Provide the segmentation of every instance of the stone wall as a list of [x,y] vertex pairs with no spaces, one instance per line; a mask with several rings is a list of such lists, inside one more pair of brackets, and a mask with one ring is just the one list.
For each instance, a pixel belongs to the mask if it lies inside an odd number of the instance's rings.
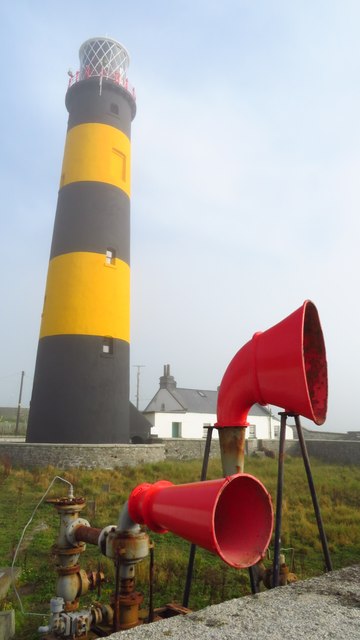
[[108,445],[40,444],[16,443],[6,443],[0,442],[0,461],[8,460],[12,466],[29,468],[42,467],[50,465],[60,469],[75,468],[95,468],[112,469],[127,466],[135,466],[139,464],[163,461],[165,457],[164,445],[128,445],[124,444]]
[[[257,451],[272,451],[277,455],[279,448],[279,440],[268,440],[262,439],[257,441]],[[300,455],[300,451],[299,442],[296,440],[285,440],[285,452],[291,455]],[[308,442],[305,443],[308,445]]]
[[[206,438],[200,439],[191,439],[174,438],[170,439],[163,439],[165,454],[166,459],[173,460],[180,460],[203,459],[206,441]],[[220,457],[219,441],[214,439],[212,441],[210,452],[210,457],[213,458]]]
[[[159,444],[143,445],[85,445],[63,444],[30,444],[23,442],[10,442],[5,439],[0,440],[0,460],[8,460],[12,466],[31,468],[50,465],[60,469],[73,468],[93,468],[100,467],[104,469],[112,469],[117,467],[132,466],[139,464],[157,462],[167,459],[172,460],[180,460],[203,459],[206,439],[191,439],[164,439]],[[219,444],[218,440],[213,440],[209,457],[215,458],[220,456]]]
[[306,441],[309,456],[319,459],[327,463],[335,463],[345,465],[360,465],[360,440],[345,440],[341,441],[337,440],[332,441],[314,440]]
[[[306,439],[306,445],[310,458],[316,458],[327,463],[334,463],[348,465],[360,465],[360,440],[324,440]],[[297,456],[301,455],[299,440],[285,441],[285,451],[290,455]],[[267,449],[278,453],[279,442],[275,440],[258,440],[258,450]]]
[[[203,459],[206,439],[180,439],[164,439],[159,444],[143,445],[127,445],[123,444],[105,445],[45,444],[30,444],[23,442],[9,442],[5,440],[0,440],[0,461],[7,461],[13,466],[29,468],[41,467],[50,465],[60,469],[73,468],[97,468],[110,469],[147,463],[159,462],[165,460],[180,460]],[[342,441],[306,440],[309,456],[331,463],[360,465],[360,441]],[[250,455],[257,450],[269,450],[277,454],[279,444],[278,440],[254,440],[246,440],[246,453]],[[300,455],[299,441],[293,440],[284,442],[286,453],[296,456]],[[210,457],[220,457],[219,441],[214,439],[211,446]]]

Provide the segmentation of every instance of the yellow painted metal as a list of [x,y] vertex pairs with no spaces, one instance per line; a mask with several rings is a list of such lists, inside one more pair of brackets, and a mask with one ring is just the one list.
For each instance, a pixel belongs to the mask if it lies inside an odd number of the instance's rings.
[[97,123],[86,123],[73,127],[68,131],[65,146],[61,178],[60,188],[70,183],[82,181],[96,181],[111,184],[121,189],[130,197],[130,154],[131,146],[129,138],[121,131],[109,125]]
[[46,336],[74,334],[104,336],[123,340],[129,342],[130,338],[130,266],[117,258],[113,264],[107,264],[105,255],[88,252],[75,252],[57,256],[50,261],[49,266],[40,334],[40,339]]

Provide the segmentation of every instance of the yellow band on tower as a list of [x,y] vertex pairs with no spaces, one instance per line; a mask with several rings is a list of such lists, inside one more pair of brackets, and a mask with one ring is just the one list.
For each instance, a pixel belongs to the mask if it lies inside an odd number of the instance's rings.
[[53,335],[75,334],[87,335],[108,336],[130,342],[130,267],[124,262],[118,259],[114,259],[114,264],[106,264],[106,256],[98,253],[82,252],[75,252],[58,256],[50,260],[40,334],[40,338]]
[[70,183],[82,181],[96,181],[111,184],[121,189],[130,196],[130,140],[122,131],[109,125],[97,123],[86,123],[73,127],[68,131],[65,146],[61,178],[60,188]]

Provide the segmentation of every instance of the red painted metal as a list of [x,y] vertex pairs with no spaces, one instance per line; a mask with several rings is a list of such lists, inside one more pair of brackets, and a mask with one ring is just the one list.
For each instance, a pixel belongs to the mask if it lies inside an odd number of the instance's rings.
[[[135,88],[129,83],[128,78],[121,78],[120,73],[118,72],[108,74],[106,70],[104,69],[101,70],[100,74],[94,71],[91,71],[90,67],[85,67],[85,79],[92,77],[101,77],[106,78],[111,80],[115,83],[121,86],[132,95],[135,101],[136,99],[136,95]],[[75,74],[73,74],[69,77],[68,88],[77,83],[81,80],[79,69]]]
[[174,486],[168,481],[160,481],[154,484],[145,483],[135,488],[130,495],[128,505],[130,516],[134,521],[147,526],[157,532],[165,532],[169,530],[179,536],[218,555],[229,565],[236,568],[245,568],[253,565],[263,557],[269,544],[273,526],[273,509],[270,495],[259,480],[248,474],[238,474],[225,478]]
[[326,417],[328,392],[326,355],[323,335],[317,310],[313,303],[307,299],[301,307],[276,325],[264,332],[259,332],[237,352],[224,374],[219,390],[217,412],[217,427],[248,426],[247,417],[251,406],[256,403],[264,405],[269,403],[280,407],[288,413],[299,414],[312,420],[318,425],[323,424]]

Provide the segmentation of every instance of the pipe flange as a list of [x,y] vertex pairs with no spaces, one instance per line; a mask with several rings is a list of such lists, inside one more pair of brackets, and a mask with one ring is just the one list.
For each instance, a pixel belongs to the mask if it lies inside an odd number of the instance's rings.
[[67,612],[72,612],[77,610],[78,608],[79,610],[79,600],[77,597],[75,600],[71,601],[65,601],[64,611]]
[[109,525],[102,529],[100,533],[98,540],[98,546],[103,555],[107,556],[106,551],[106,546],[107,538],[110,532],[115,532],[116,530],[116,526],[114,525]]
[[77,564],[76,565],[63,567],[64,566],[57,565],[56,570],[59,576],[64,576],[69,575],[76,574],[80,572],[80,566],[81,565]]
[[80,526],[90,527],[90,523],[85,519],[81,518],[77,518],[77,519],[70,523],[66,528],[66,538],[69,543],[73,546],[78,546],[78,541],[76,540],[75,535],[76,529]]
[[52,614],[60,613],[64,608],[64,599],[61,597],[52,597],[50,601],[50,610]]
[[53,545],[52,549],[55,554],[59,556],[69,556],[73,555],[80,554],[86,549],[86,544],[82,544],[77,546],[66,548],[60,547],[56,545]]

